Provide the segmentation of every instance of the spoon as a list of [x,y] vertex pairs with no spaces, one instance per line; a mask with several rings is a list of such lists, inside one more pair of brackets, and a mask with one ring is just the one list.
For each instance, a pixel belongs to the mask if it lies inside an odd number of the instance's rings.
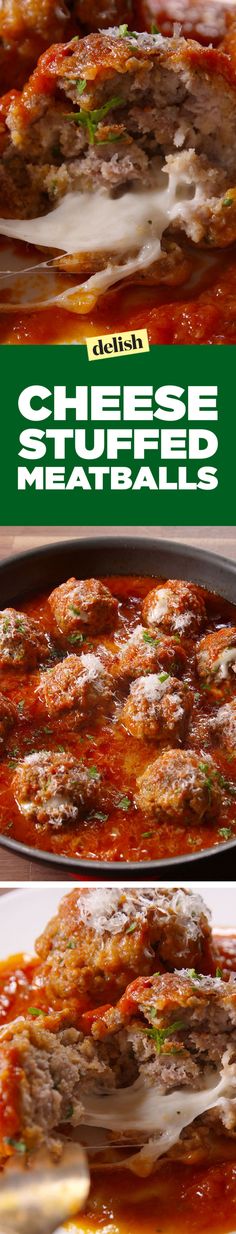
[[39,1156],[31,1171],[13,1162],[2,1177],[0,1185],[0,1234],[53,1234],[62,1223],[77,1214],[85,1203],[89,1190],[90,1181],[86,1155],[80,1145],[70,1144],[64,1146],[63,1155],[56,1163],[52,1161],[46,1151]]

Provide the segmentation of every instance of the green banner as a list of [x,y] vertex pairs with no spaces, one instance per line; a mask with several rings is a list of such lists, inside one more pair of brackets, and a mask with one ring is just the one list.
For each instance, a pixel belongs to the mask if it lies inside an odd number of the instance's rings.
[[0,508],[0,524],[152,525],[235,524],[235,348],[211,346],[151,347],[150,351],[89,360],[86,347],[28,347],[13,349],[2,346],[1,351],[2,379],[2,466]]

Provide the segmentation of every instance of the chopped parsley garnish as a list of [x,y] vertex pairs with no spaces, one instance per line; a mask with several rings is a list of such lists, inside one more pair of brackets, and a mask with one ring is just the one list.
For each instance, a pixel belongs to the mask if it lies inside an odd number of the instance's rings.
[[152,22],[151,25],[151,34],[154,35],[159,33],[158,28],[155,22]]
[[100,821],[107,821],[109,817],[109,815],[100,811],[98,811],[93,813],[93,819]]
[[91,765],[88,769],[88,774],[91,779],[95,779],[99,778],[99,773],[98,769],[95,765]]
[[208,763],[200,762],[199,763],[199,768],[200,770],[203,774],[205,778],[205,781],[208,792],[209,799],[209,803],[211,800],[211,796],[213,784],[212,781],[212,777],[214,773],[210,768]]
[[128,809],[131,805],[131,802],[128,796],[122,796],[117,804],[117,808],[122,810],[124,811]]
[[233,205],[233,198],[231,197],[226,197],[223,201],[223,206],[228,208],[229,207]]
[[137,921],[134,921],[128,928],[126,932],[128,934],[126,935],[131,934],[136,930],[138,923]]
[[142,834],[142,838],[151,838],[153,835],[154,834],[153,831],[148,831],[143,833]]
[[232,831],[231,827],[223,827],[218,830],[218,834],[224,839],[230,839],[232,836]]
[[164,672],[160,674],[159,677],[160,682],[162,683],[168,679],[169,675],[167,672]]
[[79,96],[81,96],[85,90],[87,85],[87,83],[85,79],[79,79],[76,84],[76,89]]
[[[123,105],[123,99],[119,96],[114,96],[100,108],[89,111],[83,110],[69,114],[68,118],[76,123],[76,124],[84,126],[87,131],[88,140],[90,144],[94,145],[97,129],[99,124],[109,112]],[[74,606],[71,604],[72,612]]]
[[18,1140],[12,1137],[4,1137],[4,1142],[15,1149],[18,1152],[23,1154],[27,1151],[25,1142],[22,1140]]
[[72,938],[71,938],[67,944],[66,949],[72,949],[72,950],[76,949],[77,945],[76,939]]
[[156,638],[147,631],[143,630],[143,641],[149,644],[154,647],[158,646],[160,642],[160,638]]
[[202,975],[197,972],[194,968],[187,970],[188,975],[192,980],[196,980],[201,981],[202,979]]
[[[147,1035],[153,1039],[158,1053],[159,1055],[161,1052],[166,1040],[174,1033],[184,1027],[183,1022],[181,1021],[177,1021],[170,1026],[166,1028],[159,1028],[154,1025],[151,1028],[147,1030]],[[151,1009],[152,1019],[156,1014],[155,1009]]]
[[70,1105],[69,1105],[65,1113],[65,1120],[67,1120],[71,1118],[73,1114],[74,1110],[74,1106],[72,1104]]
[[217,978],[222,979],[222,969],[218,966],[217,965],[216,972],[216,976]]
[[41,1009],[37,1007],[33,1006],[28,1008],[29,1013],[35,1018],[44,1014],[42,1009]]
[[68,641],[73,644],[76,643],[82,644],[85,640],[85,636],[80,632],[75,632],[69,637]]
[[76,616],[80,616],[81,615],[80,610],[77,606],[72,603],[69,606],[70,611]]
[[129,31],[128,26],[126,23],[119,25],[119,34],[121,38],[131,37],[132,38],[137,39],[138,36],[136,32]]

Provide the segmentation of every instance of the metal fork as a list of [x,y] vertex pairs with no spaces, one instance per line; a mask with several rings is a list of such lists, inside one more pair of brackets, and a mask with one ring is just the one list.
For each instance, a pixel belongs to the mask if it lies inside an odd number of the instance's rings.
[[89,1193],[90,1179],[86,1154],[80,1145],[70,1143],[64,1146],[62,1157],[54,1163],[46,1151],[41,1153],[31,1170],[19,1165],[15,1160],[6,1170],[0,1181],[0,1234],[53,1234],[62,1223],[77,1214],[83,1206]]

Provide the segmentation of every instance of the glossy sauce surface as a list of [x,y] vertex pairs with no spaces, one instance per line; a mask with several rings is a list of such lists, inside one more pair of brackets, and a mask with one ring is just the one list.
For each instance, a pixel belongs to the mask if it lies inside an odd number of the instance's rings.
[[[82,344],[87,336],[143,328],[147,328],[150,344],[219,344],[236,342],[236,267],[235,246],[227,250],[217,251],[209,265],[205,254],[191,253],[193,276],[188,285],[176,288],[131,286],[125,284],[119,289],[102,298],[92,316],[79,316],[66,312],[55,305],[47,309],[0,313],[0,344],[35,345],[77,342]],[[25,267],[30,263],[30,246],[20,245],[20,251],[25,250]],[[60,283],[57,290],[63,290],[64,284]]]
[[[8,740],[8,746],[0,765],[0,831],[10,837],[39,849],[74,857],[123,861],[161,858],[197,851],[226,841],[236,834],[236,757],[215,745],[209,726],[209,719],[216,705],[228,700],[236,690],[236,681],[233,673],[225,682],[210,686],[195,674],[195,639],[180,639],[187,653],[187,667],[184,678],[195,690],[190,730],[183,745],[198,751],[200,760],[206,753],[212,753],[222,781],[222,809],[216,822],[196,823],[192,826],[151,822],[133,803],[137,777],[156,757],[162,747],[154,742],[139,740],[128,734],[119,719],[120,708],[129,688],[116,685],[113,712],[104,718],[90,711],[86,724],[75,726],[73,714],[58,716],[49,720],[35,692],[40,673],[0,668],[0,689],[18,705],[19,723]],[[76,823],[52,826],[49,822],[42,824],[20,813],[12,794],[12,777],[19,758],[42,749],[60,752],[68,751],[101,774],[104,786],[111,783],[121,803],[98,818],[95,810]],[[117,630],[109,636],[90,637],[78,645],[85,653],[102,644],[113,652],[117,647],[117,633],[124,642],[140,622],[143,598],[158,580],[149,577],[114,577],[103,579],[119,602],[119,618]],[[46,595],[41,595],[19,606],[39,622],[52,635],[53,651],[51,663],[77,647],[68,640],[60,643]],[[205,632],[230,624],[236,625],[236,607],[209,592],[204,593],[207,610],[207,624]]]
[[[164,1162],[149,1180],[135,1178],[127,1171],[96,1171],[93,1176],[90,1195],[85,1214],[67,1225],[67,1234],[103,1234],[232,1234],[236,1229],[236,1145],[231,1141],[227,1146],[219,1141],[208,1164],[204,1166],[195,1159],[184,1165],[180,1162]],[[23,956],[19,956],[0,963],[0,1024],[4,1023],[27,1010],[32,1005],[48,1007],[46,991],[39,990],[37,983],[37,961],[25,960]],[[236,935],[216,935],[218,958],[224,977],[236,972]]]

